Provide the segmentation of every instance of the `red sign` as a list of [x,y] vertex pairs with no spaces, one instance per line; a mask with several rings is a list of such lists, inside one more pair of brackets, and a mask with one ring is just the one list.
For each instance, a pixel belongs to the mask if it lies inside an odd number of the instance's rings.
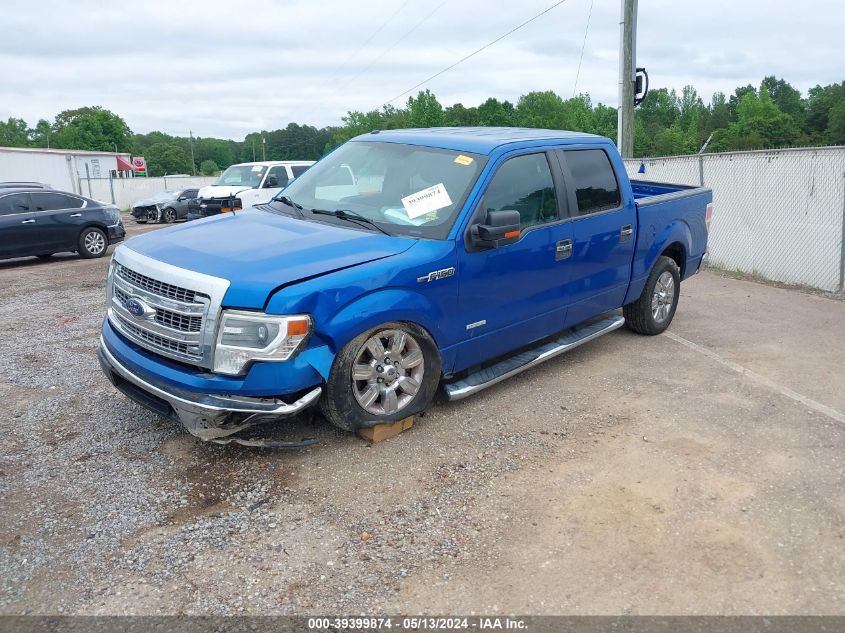
[[137,156],[132,158],[132,165],[136,175],[146,175],[146,163],[144,157]]
[[134,171],[134,167],[132,163],[120,156],[116,156],[117,171]]

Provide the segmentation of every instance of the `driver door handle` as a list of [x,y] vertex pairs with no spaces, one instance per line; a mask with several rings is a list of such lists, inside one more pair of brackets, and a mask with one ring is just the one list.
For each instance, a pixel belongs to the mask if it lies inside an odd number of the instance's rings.
[[21,221],[21,224],[29,224],[34,223],[37,221],[34,219],[29,219]]
[[76,214],[72,214],[68,217],[73,218],[77,218],[82,216],[82,214],[80,213],[74,213]]
[[624,242],[629,240],[633,234],[633,228],[631,224],[628,224],[621,227],[620,232],[620,242]]

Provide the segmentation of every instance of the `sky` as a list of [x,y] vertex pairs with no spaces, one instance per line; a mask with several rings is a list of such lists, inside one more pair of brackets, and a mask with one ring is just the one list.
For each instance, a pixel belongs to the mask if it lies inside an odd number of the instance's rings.
[[[158,130],[175,135],[213,136],[241,140],[248,132],[281,128],[292,122],[322,126],[339,124],[346,111],[374,109],[554,4],[556,0],[269,0],[102,2],[42,0],[10,3],[4,7],[4,35],[0,42],[0,119],[19,116],[33,126],[41,118],[51,120],[60,110],[98,104],[121,115],[135,133]],[[653,87],[681,88],[691,83],[707,103],[715,90],[730,93],[739,85],[756,84],[767,74],[784,78],[804,93],[811,87],[845,80],[845,17],[840,0],[707,0],[640,0],[636,64],[647,67]],[[426,85],[443,104],[477,105],[490,96],[515,102],[522,93],[550,89],[565,97],[587,91],[595,102],[617,105],[620,0],[595,0],[589,0],[569,0]],[[391,102],[401,107],[407,99],[406,94]],[[583,59],[576,87],[582,44]]]

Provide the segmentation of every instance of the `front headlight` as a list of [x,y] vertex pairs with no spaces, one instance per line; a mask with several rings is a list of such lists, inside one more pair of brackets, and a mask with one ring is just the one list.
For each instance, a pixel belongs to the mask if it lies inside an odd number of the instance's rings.
[[311,332],[311,318],[306,315],[281,316],[252,312],[232,310],[224,310],[221,317],[214,357],[214,372],[231,375],[240,375],[252,360],[284,361],[292,357]]

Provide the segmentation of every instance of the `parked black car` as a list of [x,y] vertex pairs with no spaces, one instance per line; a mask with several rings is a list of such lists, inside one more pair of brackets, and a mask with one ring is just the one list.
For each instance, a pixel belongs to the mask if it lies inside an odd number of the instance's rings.
[[170,223],[187,218],[189,206],[197,196],[198,188],[188,188],[182,190],[171,192],[166,191],[147,199],[136,202],[132,206],[131,214],[138,223],[154,223],[159,222]]
[[126,233],[117,207],[71,193],[33,188],[0,189],[0,259],[34,255],[44,258],[59,252],[77,252],[82,258],[94,258],[104,256],[109,245],[122,241]]

